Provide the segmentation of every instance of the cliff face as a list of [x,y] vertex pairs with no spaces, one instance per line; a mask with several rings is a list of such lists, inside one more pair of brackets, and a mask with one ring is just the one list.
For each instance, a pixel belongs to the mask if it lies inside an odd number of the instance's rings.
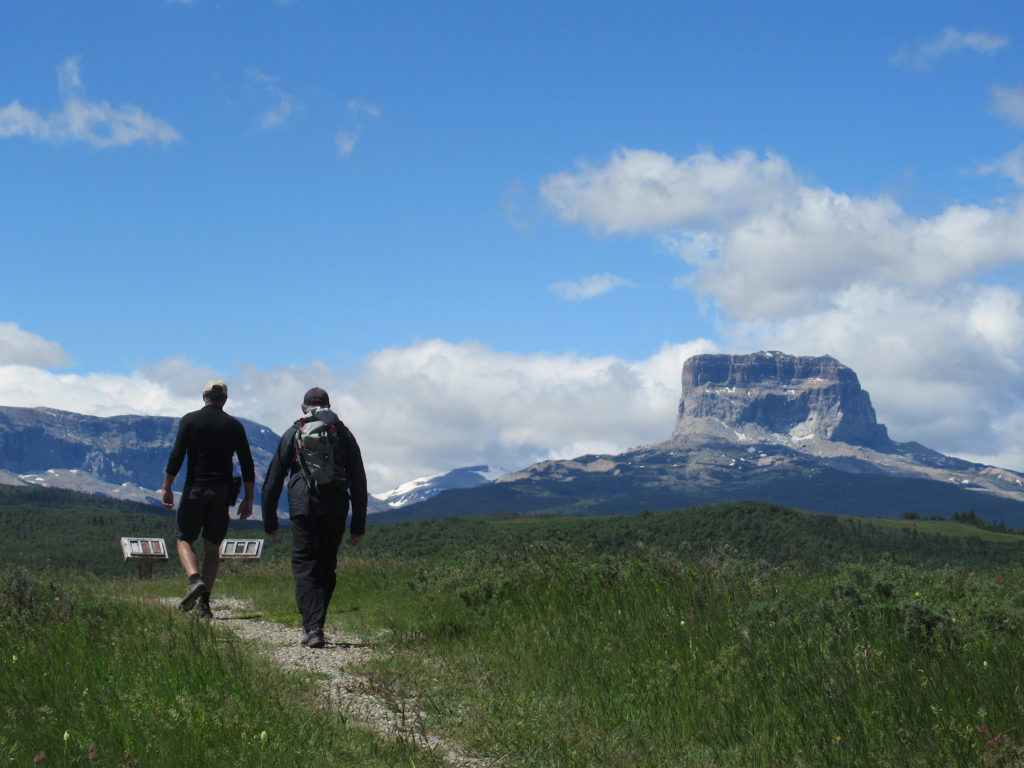
[[[132,486],[135,500],[152,499],[160,486],[168,457],[176,435],[179,418],[129,415],[110,417],[96,417],[48,408],[0,407],[0,469],[6,470],[10,477],[21,477],[26,483],[67,487],[110,495],[110,487]],[[245,427],[256,469],[258,489],[279,438],[269,428],[241,418]],[[179,490],[186,473],[182,471],[174,487]],[[57,473],[53,470],[74,470],[74,476],[67,472]],[[88,483],[91,477],[94,481],[95,489]]]
[[1013,527],[1024,526],[1024,474],[946,456],[917,443],[891,441],[853,371],[830,356],[802,357],[772,351],[741,355],[699,355],[684,361],[682,387],[673,433],[668,440],[615,455],[594,455],[540,462],[474,492],[472,510],[488,508],[604,514],[685,507],[717,501],[747,499],[767,500],[813,511],[891,517],[913,510],[923,517],[975,509],[984,519],[1003,520]]
[[810,441],[832,441],[884,450],[893,448],[885,426],[878,423],[868,393],[863,390],[854,371],[830,356],[803,357],[774,352],[761,352],[747,355],[698,355],[685,361],[682,373],[682,392],[672,439],[685,442],[695,435],[707,435],[718,431],[725,437],[730,431],[739,439],[769,439],[798,443]]

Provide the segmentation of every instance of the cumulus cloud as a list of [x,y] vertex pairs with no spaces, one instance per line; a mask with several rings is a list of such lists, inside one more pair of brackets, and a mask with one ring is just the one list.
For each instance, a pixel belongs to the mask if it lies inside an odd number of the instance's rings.
[[910,216],[890,197],[854,197],[825,188],[803,185],[783,158],[770,155],[763,159],[744,151],[721,159],[705,151],[680,161],[651,151],[620,150],[601,169],[583,165],[574,173],[559,173],[543,181],[540,193],[565,221],[612,233],[646,230],[679,247],[679,255],[697,270],[686,280],[698,296],[712,300],[728,314],[741,320],[787,315],[828,306],[834,296],[851,284],[874,282],[932,290],[984,270],[1019,261],[1024,255],[1024,214],[1018,201],[999,207],[953,205],[930,219]]
[[728,344],[741,348],[774,348],[810,354],[832,354],[857,371],[863,386],[869,391],[880,420],[886,423],[894,440],[917,441],[946,453],[1010,468],[1024,467],[1024,452],[1014,428],[1024,419],[1024,305],[1020,292],[1004,286],[966,284],[939,292],[912,291],[904,288],[862,284],[849,286],[828,309],[793,316],[777,322],[739,323],[730,328]]
[[145,112],[136,105],[126,103],[114,109],[108,102],[89,101],[84,98],[78,57],[65,60],[58,71],[58,85],[63,101],[63,110],[44,116],[35,110],[24,107],[17,99],[0,110],[0,139],[25,136],[38,140],[54,143],[73,141],[83,141],[98,149],[129,145],[142,141],[166,145],[181,140],[181,136],[170,124]]
[[67,365],[71,361],[58,343],[21,329],[16,323],[0,322],[0,365],[20,365],[38,366],[46,368]]
[[620,287],[628,287],[634,285],[628,279],[609,273],[605,273],[586,277],[578,281],[568,281],[554,283],[548,288],[565,299],[570,300],[590,299],[602,295]]
[[283,126],[297,108],[293,95],[283,90],[280,84],[280,79],[266,74],[254,67],[250,67],[246,72],[252,82],[261,86],[268,97],[272,100],[272,104],[260,115],[259,122],[262,128],[270,130]]
[[576,171],[553,174],[541,183],[541,195],[566,222],[583,224],[609,233],[641,231],[689,223],[696,227],[721,226],[732,220],[749,216],[752,212],[779,207],[799,188],[788,162],[771,154],[763,160],[751,151],[740,151],[722,159],[710,152],[701,152],[679,162],[667,154],[647,150],[623,149],[613,155],[605,166],[598,168],[582,162]]
[[[634,446],[667,439],[673,429],[683,360],[690,355],[716,349],[708,340],[666,346],[646,360],[632,363],[613,356],[589,358],[576,355],[524,355],[498,351],[479,344],[430,340],[407,347],[385,349],[369,356],[354,370],[336,370],[319,361],[306,366],[264,370],[244,365],[235,376],[224,375],[229,387],[228,411],[269,426],[280,433],[299,416],[302,394],[311,386],[322,386],[331,394],[332,404],[358,437],[366,462],[371,490],[382,492],[414,478],[472,464],[486,463],[512,471],[546,458],[569,458],[591,452],[618,452]],[[172,358],[129,375],[57,375],[27,365],[0,365],[0,404],[22,406],[48,406],[97,415],[128,413],[179,415],[200,406],[202,382],[218,372],[195,366],[184,358]]]
[[[888,196],[858,197],[802,183],[783,158],[742,152],[720,158],[705,152],[680,160],[649,151],[621,150],[602,167],[583,166],[545,179],[540,192],[564,221],[602,232],[643,232],[677,252],[689,269],[677,282],[718,308],[722,346],[739,353],[774,348],[795,354],[831,354],[857,370],[895,440],[916,440],[943,452],[1013,468],[1024,468],[1024,455],[1014,428],[1024,421],[1024,298],[1016,285],[992,285],[994,270],[1024,263],[1024,213],[1019,199],[988,205],[951,205],[932,216],[913,216]],[[1022,179],[1021,149],[987,170]]]
[[946,27],[938,37],[911,48],[905,48],[892,58],[894,64],[907,66],[918,71],[926,71],[937,59],[950,54],[965,51],[983,54],[992,54],[1009,45],[1009,39],[1004,36],[994,35],[979,31],[964,32],[954,27]]

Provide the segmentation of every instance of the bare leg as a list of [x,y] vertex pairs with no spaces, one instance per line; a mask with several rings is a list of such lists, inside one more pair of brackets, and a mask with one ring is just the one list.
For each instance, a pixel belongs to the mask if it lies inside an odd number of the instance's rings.
[[189,577],[199,573],[199,569],[196,556],[190,543],[179,539],[177,542],[177,550],[181,564],[187,575]]

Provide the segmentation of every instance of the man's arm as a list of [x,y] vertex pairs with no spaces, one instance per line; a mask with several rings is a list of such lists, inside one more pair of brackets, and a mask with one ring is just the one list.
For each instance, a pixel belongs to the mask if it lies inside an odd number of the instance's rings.
[[175,441],[171,451],[165,471],[164,480],[162,486],[162,505],[170,510],[174,505],[174,500],[172,488],[172,484],[184,461],[186,453],[186,437],[187,425],[186,418],[183,417],[179,422]]
[[351,545],[359,544],[365,532],[368,500],[367,484],[364,465],[358,443],[350,431],[348,436],[345,459],[349,490],[352,506],[352,517],[349,525]]
[[288,428],[282,437],[269,465],[264,482],[261,499],[264,529],[268,535],[274,535],[278,528],[277,508],[280,496],[290,469],[293,455],[291,448],[294,437],[294,428]]
[[254,499],[254,489],[255,473],[251,450],[244,428],[239,421],[240,439],[235,451],[238,457],[240,470],[244,485],[244,497],[239,506],[239,518],[243,520],[247,519],[252,515]]
[[174,505],[174,497],[172,487],[175,476],[165,473],[162,488],[162,505],[166,508],[173,509]]

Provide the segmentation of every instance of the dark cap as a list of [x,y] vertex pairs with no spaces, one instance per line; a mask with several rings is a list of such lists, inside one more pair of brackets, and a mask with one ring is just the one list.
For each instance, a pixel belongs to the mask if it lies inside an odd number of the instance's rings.
[[308,390],[305,394],[303,400],[303,405],[316,406],[330,406],[328,393],[323,389],[319,387],[315,387]]
[[209,380],[204,386],[203,393],[204,397],[210,396],[219,397],[227,397],[227,386],[225,382],[221,380]]

